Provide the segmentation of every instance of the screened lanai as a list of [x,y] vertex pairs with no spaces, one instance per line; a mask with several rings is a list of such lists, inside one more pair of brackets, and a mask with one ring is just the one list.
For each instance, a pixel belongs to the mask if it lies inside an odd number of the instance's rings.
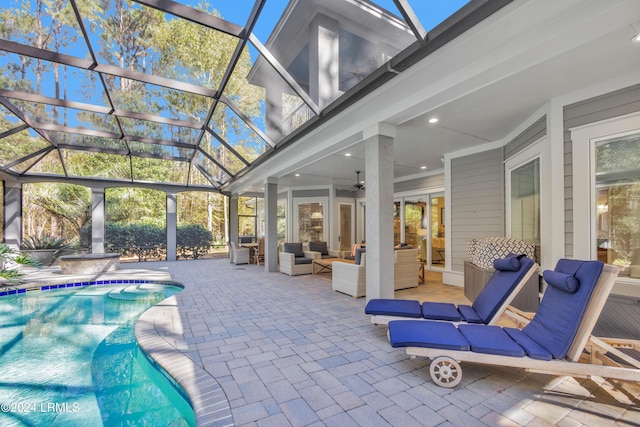
[[[4,176],[22,180],[106,181],[115,183],[162,184],[167,188],[223,191],[226,184],[287,142],[295,139],[296,133],[322,119],[324,108],[339,102],[340,97],[366,88],[368,79],[400,53],[429,41],[429,32],[447,19],[463,18],[484,2],[390,1],[341,1],[319,2],[252,1],[218,2],[144,0],[138,1],[114,0],[106,1],[58,0],[29,2],[5,1],[0,12],[2,30],[0,42],[2,75],[0,86],[0,166]],[[314,56],[317,47],[308,43],[283,43],[282,36],[291,33],[294,23],[305,28],[304,11],[321,5],[330,14],[346,15],[365,12],[361,28],[339,29],[340,56],[336,88],[323,86],[327,81]],[[366,25],[375,25],[376,38],[366,36]]]

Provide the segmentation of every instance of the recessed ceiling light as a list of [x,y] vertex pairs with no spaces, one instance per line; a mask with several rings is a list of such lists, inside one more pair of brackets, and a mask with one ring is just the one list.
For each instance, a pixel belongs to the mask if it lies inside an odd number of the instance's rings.
[[426,167],[428,166],[424,165],[420,167],[420,169],[425,170],[428,168]]
[[636,43],[640,43],[640,33],[636,34],[632,39],[632,42]]
[[347,157],[350,157],[351,155],[351,153],[345,153],[346,158]]
[[295,176],[298,177],[301,175],[298,173],[296,173]]
[[439,120],[438,118],[434,117],[433,117],[428,120],[428,123],[433,124],[437,123]]

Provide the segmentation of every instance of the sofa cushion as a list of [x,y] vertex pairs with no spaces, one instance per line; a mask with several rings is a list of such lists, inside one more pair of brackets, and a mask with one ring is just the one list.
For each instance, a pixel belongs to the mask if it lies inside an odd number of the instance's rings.
[[327,244],[327,242],[309,242],[309,251],[320,252],[320,254],[325,256],[329,255]]
[[311,264],[313,260],[312,258],[296,256],[294,259],[294,264],[296,265],[307,264]]
[[362,254],[366,252],[366,248],[360,248],[356,250],[355,259],[355,263],[356,265],[360,265],[361,263]]
[[285,252],[294,254],[295,257],[304,257],[304,253],[302,245],[302,243],[284,243],[283,247],[283,251]]

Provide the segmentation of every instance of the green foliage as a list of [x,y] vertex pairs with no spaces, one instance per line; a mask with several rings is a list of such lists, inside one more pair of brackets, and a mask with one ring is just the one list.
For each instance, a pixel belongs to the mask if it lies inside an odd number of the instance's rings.
[[24,238],[22,243],[23,249],[31,250],[52,249],[56,249],[60,251],[72,247],[74,244],[67,242],[67,239],[63,238],[57,238],[51,235],[46,234],[40,237],[36,236],[31,236]]
[[113,252],[117,251],[124,255],[132,254],[138,257],[138,261],[145,261],[149,258],[161,257],[163,252],[166,247],[166,232],[164,228],[156,225],[139,223],[131,224],[120,224],[108,222],[105,227],[106,228],[105,245],[108,252]]
[[25,254],[15,251],[4,243],[0,243],[0,281],[2,281],[14,285],[21,284],[24,274],[16,268],[21,265],[37,267],[41,265],[34,259]]
[[195,224],[187,224],[178,226],[176,231],[177,249],[181,257],[187,258],[189,252],[195,260],[207,252],[213,241],[211,232],[201,225]]

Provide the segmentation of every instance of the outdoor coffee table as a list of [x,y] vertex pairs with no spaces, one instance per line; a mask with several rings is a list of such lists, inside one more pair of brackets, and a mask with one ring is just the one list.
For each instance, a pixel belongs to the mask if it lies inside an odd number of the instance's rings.
[[326,259],[314,259],[312,262],[312,275],[316,275],[323,272],[332,272],[332,264],[337,261],[346,263],[355,264],[354,260],[351,260],[339,258],[328,258]]

